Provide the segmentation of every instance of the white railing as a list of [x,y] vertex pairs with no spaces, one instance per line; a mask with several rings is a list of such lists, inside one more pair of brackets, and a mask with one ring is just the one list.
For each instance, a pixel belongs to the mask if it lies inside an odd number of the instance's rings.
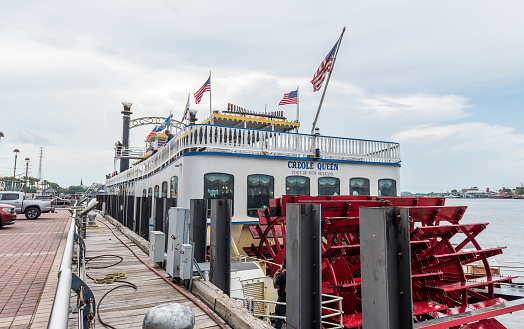
[[[324,314],[321,317],[322,326],[327,329],[344,328],[343,321],[343,317],[344,313],[342,309],[342,302],[343,298],[339,296],[335,296],[326,294],[322,294],[323,299],[322,304],[322,310]],[[280,305],[286,305],[286,302],[278,302],[266,300],[260,300],[251,298],[233,298],[240,301],[241,301],[243,306],[248,309],[254,317],[260,317],[269,323],[273,319],[281,319],[286,320],[286,316],[278,316],[270,313],[269,307],[271,304]],[[326,304],[333,304],[331,303],[339,304],[333,307],[327,307]],[[260,310],[263,309],[265,313],[258,313],[257,310]]]
[[139,159],[143,157],[144,157],[145,153],[146,153],[145,148],[133,147],[115,147],[115,158],[134,159]]
[[145,160],[140,162],[124,172],[106,180],[106,185],[113,185],[145,177],[154,173],[183,154],[189,152],[214,152],[265,155],[270,156],[289,156],[301,158],[314,158],[317,154],[322,159],[358,161],[363,162],[400,163],[400,145],[397,143],[301,134],[207,125],[192,125],[184,128],[169,142],[156,153]]

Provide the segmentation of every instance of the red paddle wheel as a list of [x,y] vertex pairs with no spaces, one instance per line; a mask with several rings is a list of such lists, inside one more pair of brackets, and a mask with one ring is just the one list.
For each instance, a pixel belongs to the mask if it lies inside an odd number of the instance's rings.
[[[328,196],[320,197],[298,196],[285,196],[277,199],[271,199],[268,208],[258,210],[259,224],[250,227],[253,238],[260,240],[258,245],[243,248],[247,254],[276,263],[281,264],[286,254],[286,203],[317,203],[321,204],[322,258],[323,293],[343,297],[344,325],[348,328],[356,328],[362,325],[359,219],[359,207],[381,207],[388,206],[409,208],[410,227],[413,304],[413,314],[416,322],[463,313],[464,317],[452,323],[451,327],[467,324],[464,328],[505,328],[493,316],[511,312],[524,308],[522,304],[505,310],[502,306],[497,312],[485,312],[470,318],[466,312],[505,303],[507,301],[494,295],[494,286],[501,282],[509,282],[516,277],[507,277],[494,274],[488,263],[488,258],[500,254],[505,247],[482,249],[475,238],[485,229],[488,223],[468,224],[460,224],[467,207],[444,206],[444,198],[371,197],[367,196]],[[475,272],[481,274],[465,273],[465,266],[478,261],[482,264]],[[270,263],[269,266],[272,276],[278,267]]]

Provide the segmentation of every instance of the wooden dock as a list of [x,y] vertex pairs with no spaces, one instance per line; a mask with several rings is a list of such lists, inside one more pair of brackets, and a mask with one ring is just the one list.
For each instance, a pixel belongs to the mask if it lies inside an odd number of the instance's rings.
[[[86,239],[84,239],[87,251],[86,256],[88,260],[94,257],[104,255],[117,255],[122,257],[123,261],[117,265],[106,268],[98,268],[116,263],[121,259],[114,257],[99,257],[86,263],[87,275],[93,278],[102,278],[109,273],[126,273],[128,277],[122,280],[133,283],[138,288],[135,290],[129,286],[116,289],[103,298],[100,304],[101,298],[111,289],[124,284],[117,281],[111,284],[95,284],[93,280],[86,278],[87,283],[95,296],[96,303],[100,306],[100,316],[103,322],[117,328],[142,328],[142,322],[146,313],[153,307],[162,304],[174,302],[190,306],[195,315],[195,329],[216,329],[221,328],[214,320],[195,304],[139,261],[127,247],[122,244],[104,224],[108,224],[119,238],[126,242],[138,255],[165,276],[167,276],[166,272],[150,261],[148,256],[130,240],[117,230],[101,216],[97,214],[97,221],[101,227],[96,229],[87,229]],[[77,314],[71,314],[69,320],[69,328],[77,328]],[[71,305],[76,304],[76,295],[72,291]],[[96,320],[97,326],[102,327],[97,315]]]

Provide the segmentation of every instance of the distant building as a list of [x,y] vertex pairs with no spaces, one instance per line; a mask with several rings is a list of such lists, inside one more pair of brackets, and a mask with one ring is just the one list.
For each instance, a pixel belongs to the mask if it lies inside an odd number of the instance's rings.
[[491,194],[487,188],[487,191],[482,191],[477,188],[479,187],[471,187],[470,189],[466,188],[462,189],[460,195],[465,198],[488,198]]

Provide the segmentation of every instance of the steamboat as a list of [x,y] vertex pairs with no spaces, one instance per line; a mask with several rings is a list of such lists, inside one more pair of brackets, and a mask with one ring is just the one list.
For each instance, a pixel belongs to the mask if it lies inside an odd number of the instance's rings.
[[[124,102],[124,145],[115,149],[115,159],[120,161],[120,172],[106,178],[107,193],[114,196],[110,211],[122,223],[149,241],[151,231],[166,231],[169,224],[165,214],[170,207],[190,208],[190,199],[204,199],[209,204],[212,199],[231,199],[231,255],[240,259],[254,259],[252,267],[239,266],[231,278],[231,297],[276,300],[276,294],[271,284],[271,277],[285,258],[286,204],[303,202],[319,203],[322,210],[322,293],[337,298],[340,302],[339,320],[334,320],[323,327],[358,328],[362,326],[361,258],[358,212],[363,207],[403,207],[409,210],[410,246],[413,320],[418,328],[450,328],[504,328],[493,316],[523,309],[524,305],[518,297],[498,294],[496,288],[509,283],[516,277],[504,276],[490,268],[488,258],[502,253],[503,247],[482,249],[475,239],[489,223],[461,224],[466,207],[446,206],[444,198],[418,198],[400,197],[400,144],[393,142],[324,136],[317,131],[313,134],[298,134],[299,122],[286,119],[282,112],[257,113],[229,104],[226,110],[214,112],[197,125],[196,113],[192,111],[188,126],[176,121],[171,127],[176,134],[168,141],[168,135],[158,133],[150,137],[146,148],[129,147],[125,137],[131,123],[131,105]],[[328,315],[335,312],[332,308],[322,311]],[[258,314],[265,308],[257,306]]]

